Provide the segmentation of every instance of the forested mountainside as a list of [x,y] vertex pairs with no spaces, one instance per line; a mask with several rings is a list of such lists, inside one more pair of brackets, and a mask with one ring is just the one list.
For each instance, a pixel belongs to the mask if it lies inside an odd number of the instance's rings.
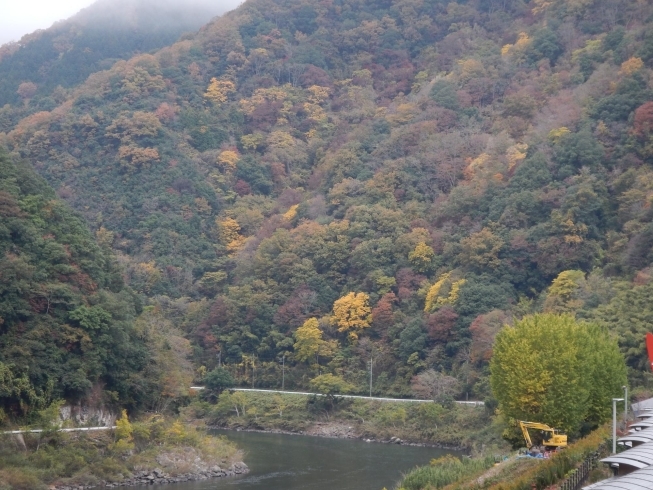
[[[164,327],[155,333],[148,327],[139,297],[125,286],[118,266],[110,251],[97,245],[86,224],[57,197],[49,186],[26,165],[14,163],[0,151],[0,423],[9,415],[21,415],[46,407],[54,400],[63,398],[74,401],[94,393],[97,402],[113,402],[120,400],[123,405],[138,406],[154,405],[165,390],[161,379],[182,371],[185,364],[177,359],[168,363],[160,351],[162,338],[171,332]],[[168,337],[168,351],[175,337]],[[139,313],[142,320],[134,322]]]
[[16,112],[14,117],[23,117],[37,110],[51,110],[67,98],[66,90],[83,82],[91,73],[109,68],[120,59],[128,59],[136,54],[159,49],[174,42],[184,33],[197,30],[214,16],[225,12],[228,8],[222,2],[162,0],[99,0],[68,20],[59,22],[49,28],[24,36],[20,41],[0,46],[0,107],[9,104],[16,106],[22,105],[24,100],[30,99],[31,111]]
[[412,376],[431,368],[446,374],[442,389],[456,396],[487,397],[487,365],[495,333],[512,318],[539,311],[570,312],[603,324],[618,336],[634,383],[643,381],[646,364],[643,336],[653,318],[651,296],[653,157],[653,4],[634,0],[477,0],[463,1],[251,0],[202,28],[198,33],[152,54],[142,54],[96,73],[57,103],[13,123],[33,103],[3,108],[0,140],[16,158],[25,158],[90,225],[101,247],[114,249],[129,285],[183,331],[192,343],[195,367],[225,363],[240,382],[261,386],[280,386],[279,358],[286,357],[286,387],[304,387],[319,373],[334,374],[364,393],[370,356],[374,361],[374,392],[395,395],[409,395]]

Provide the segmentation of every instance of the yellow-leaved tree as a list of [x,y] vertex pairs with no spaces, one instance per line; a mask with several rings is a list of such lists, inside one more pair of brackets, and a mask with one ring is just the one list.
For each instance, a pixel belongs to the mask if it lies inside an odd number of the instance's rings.
[[632,57],[625,61],[621,65],[620,73],[624,75],[629,76],[637,72],[643,68],[644,64],[641,58],[636,57]]
[[577,270],[568,270],[560,273],[553,281],[547,293],[544,305],[544,311],[555,313],[573,312],[582,306],[584,302],[579,296],[582,288],[586,282],[584,272]]
[[507,44],[502,47],[501,52],[502,56],[509,57],[518,64],[523,64],[526,60],[525,54],[527,49],[531,44],[532,40],[525,32],[521,32],[518,36],[518,38],[515,44]]
[[256,132],[254,133],[241,136],[241,141],[242,147],[246,150],[255,150],[259,147],[265,144],[266,140],[266,136],[260,132]]
[[573,433],[580,429],[582,423],[597,425],[607,420],[610,414],[610,399],[622,393],[622,387],[626,382],[626,366],[616,340],[607,330],[595,324],[579,322],[571,315],[537,314],[515,322],[514,326],[505,326],[496,337],[490,366],[492,391],[504,416],[511,419],[546,423],[558,429]]
[[560,142],[564,137],[571,133],[571,131],[566,127],[558,127],[560,128],[553,129],[549,132],[548,137],[552,142],[556,144]]
[[310,318],[305,321],[303,325],[297,329],[294,335],[296,340],[294,345],[295,355],[295,359],[304,362],[308,361],[312,363],[313,359],[319,366],[319,355],[328,356],[332,355],[335,349],[335,342],[327,341],[323,339],[323,333],[319,326],[319,321],[315,318]]
[[219,105],[227,101],[228,95],[230,93],[235,92],[235,85],[232,81],[226,80],[219,80],[215,78],[212,78],[208,87],[204,95],[204,97],[211,101],[214,105]]
[[139,263],[134,267],[134,272],[136,277],[144,281],[143,289],[149,292],[155,284],[157,284],[161,279],[161,272],[157,266],[155,261],[153,259],[152,261]]
[[127,412],[124,408],[121,413],[121,418],[116,421],[116,426],[115,435],[117,440],[125,439],[127,440],[131,440],[133,432],[133,429],[128,417]]
[[232,150],[225,150],[220,153],[217,160],[217,164],[226,172],[230,173],[236,170],[237,164],[240,158],[237,152]]
[[414,270],[421,273],[428,272],[432,267],[435,254],[433,248],[428,245],[424,242],[419,242],[414,249],[409,255],[409,260]]
[[[330,89],[327,87],[323,87],[314,85],[306,89],[309,93],[308,97],[309,101],[304,103],[303,107],[309,118],[314,123],[323,124],[327,122],[328,120],[327,114],[321,106],[329,97]],[[314,127],[310,132],[309,138],[317,133]]]
[[466,82],[473,78],[479,78],[485,76],[485,69],[482,63],[475,59],[458,60],[457,64],[458,64],[460,70],[459,77],[461,81]]
[[458,299],[461,286],[465,284],[466,280],[462,279],[456,280],[452,277],[453,271],[441,275],[438,279],[429,289],[426,295],[424,311],[428,313],[436,311],[445,305],[454,305]]
[[461,252],[459,256],[461,263],[483,270],[489,269],[494,270],[502,264],[499,255],[505,245],[502,239],[487,228],[483,228],[482,230],[467,237],[461,240]]
[[520,163],[525,159],[527,155],[528,145],[524,143],[518,143],[513,145],[506,150],[506,157],[508,164],[508,170],[511,171]]
[[124,453],[130,451],[134,448],[133,437],[133,428],[128,417],[127,412],[124,408],[121,413],[121,418],[116,421],[116,426],[115,433],[116,442],[112,445],[111,449],[118,453]]
[[371,321],[371,309],[369,305],[369,296],[365,293],[357,293],[351,292],[335,301],[333,307],[333,315],[330,321],[337,326],[339,332],[348,332],[349,340],[357,340],[359,332],[366,328],[369,328]]
[[232,218],[228,217],[222,220],[216,219],[216,223],[218,227],[219,238],[221,243],[226,246],[227,251],[231,253],[238,251],[244,243],[245,239],[240,233],[241,228],[237,221]]
[[292,205],[283,215],[283,218],[287,221],[291,221],[297,216],[297,212],[299,205],[295,204],[296,205]]

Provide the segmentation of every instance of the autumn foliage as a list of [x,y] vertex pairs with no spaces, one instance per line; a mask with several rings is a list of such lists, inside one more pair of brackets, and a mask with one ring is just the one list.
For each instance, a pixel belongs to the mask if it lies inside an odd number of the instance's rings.
[[[14,239],[5,222],[35,215],[32,242],[40,245],[53,270],[42,276],[10,244],[0,249],[1,277],[8,306],[0,311],[0,336],[16,334],[22,347],[11,356],[28,358],[39,345],[25,341],[19,328],[32,328],[26,311],[62,325],[56,340],[65,357],[98,348],[105,322],[95,306],[115,304],[95,297],[101,289],[158,310],[192,344],[188,350],[194,369],[226,366],[237,384],[278,388],[280,359],[288,388],[306,389],[319,374],[325,386],[351,384],[358,393],[368,390],[368,361],[374,357],[373,381],[380,394],[411,396],[411,380],[429,371],[456,378],[450,397],[491,398],[489,365],[497,354],[503,324],[516,325],[533,313],[567,314],[590,320],[617,337],[634,385],[645,386],[646,355],[641,334],[653,317],[653,309],[646,300],[653,266],[653,140],[652,3],[639,1],[553,1],[341,2],[248,0],[244,5],[165,46],[77,73],[57,72],[69,59],[98,61],[95,51],[83,52],[69,32],[39,35],[56,56],[33,57],[33,77],[18,62],[36,49],[33,42],[0,48],[0,143],[16,159],[24,159],[57,193],[39,205],[31,194],[18,199],[12,179],[0,186],[0,242]],[[76,254],[79,234],[47,229],[57,223],[61,200],[73,207],[107,256],[115,254],[118,267],[104,283],[99,279],[111,260]],[[126,397],[137,377],[103,378],[105,366],[71,363],[63,392],[71,398],[88,392],[97,380]],[[38,379],[46,391],[46,370],[10,358],[12,383]],[[179,393],[186,371],[167,380],[147,374],[169,393]],[[97,319],[98,329],[87,332],[66,311],[83,307],[74,317]],[[586,415],[567,421],[554,414],[551,420],[572,426]],[[130,331],[133,318],[111,321]],[[516,368],[535,375],[527,359]],[[73,283],[84,299],[68,296]],[[160,356],[161,363],[170,366],[173,358]],[[170,341],[180,352],[189,346]]]

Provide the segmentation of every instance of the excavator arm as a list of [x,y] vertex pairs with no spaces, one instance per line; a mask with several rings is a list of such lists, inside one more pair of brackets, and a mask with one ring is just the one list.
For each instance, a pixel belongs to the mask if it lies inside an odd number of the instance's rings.
[[525,422],[520,421],[519,424],[526,442],[526,446],[529,450],[533,445]]

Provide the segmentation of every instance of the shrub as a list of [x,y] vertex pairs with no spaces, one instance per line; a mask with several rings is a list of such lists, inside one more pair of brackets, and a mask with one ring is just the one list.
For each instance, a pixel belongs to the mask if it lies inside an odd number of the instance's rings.
[[39,480],[37,476],[31,473],[27,469],[11,468],[7,468],[7,469],[0,471],[0,489],[4,490],[5,488],[15,490],[38,490],[46,488]]

